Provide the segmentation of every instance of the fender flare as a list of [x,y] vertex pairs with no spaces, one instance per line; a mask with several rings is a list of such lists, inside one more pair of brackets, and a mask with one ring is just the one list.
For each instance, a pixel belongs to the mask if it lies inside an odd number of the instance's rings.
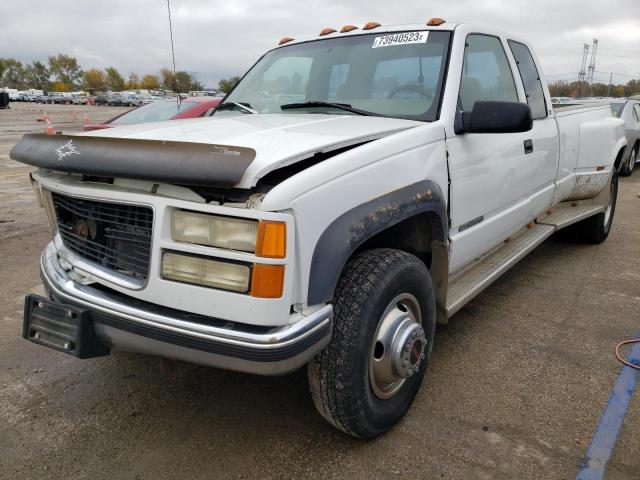
[[307,301],[309,305],[331,301],[340,275],[347,261],[357,248],[375,235],[409,218],[421,213],[430,212],[435,213],[439,221],[432,240],[441,242],[448,245],[448,220],[445,198],[439,185],[431,180],[423,180],[378,197],[347,211],[333,221],[323,232],[315,246],[311,263]]

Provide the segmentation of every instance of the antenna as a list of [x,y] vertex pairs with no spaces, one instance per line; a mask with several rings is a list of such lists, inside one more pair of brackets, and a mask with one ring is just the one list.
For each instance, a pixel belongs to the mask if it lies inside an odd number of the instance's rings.
[[170,6],[170,0],[167,0],[168,18],[169,22],[170,36],[171,44],[172,58],[174,78],[174,87],[176,91],[177,95],[177,102],[178,110],[181,103],[181,98],[177,82],[176,67],[175,60],[174,41],[173,39],[172,24]]

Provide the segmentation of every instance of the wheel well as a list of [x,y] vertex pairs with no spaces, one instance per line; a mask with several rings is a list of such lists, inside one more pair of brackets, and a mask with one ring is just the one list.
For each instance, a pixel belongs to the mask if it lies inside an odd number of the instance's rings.
[[376,234],[361,244],[352,254],[350,258],[352,258],[364,251],[376,248],[391,248],[407,252],[414,255],[423,261],[428,268],[431,268],[432,258],[431,242],[435,239],[442,240],[442,234],[439,220],[437,216],[434,212],[424,212],[408,218]]

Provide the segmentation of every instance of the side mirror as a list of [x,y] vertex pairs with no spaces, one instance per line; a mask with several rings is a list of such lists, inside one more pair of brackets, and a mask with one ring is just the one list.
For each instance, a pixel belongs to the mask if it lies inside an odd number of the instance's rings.
[[471,133],[510,133],[525,132],[531,130],[533,125],[531,110],[528,104],[517,102],[491,101],[475,101],[471,112],[457,112],[455,117],[454,130],[456,134]]

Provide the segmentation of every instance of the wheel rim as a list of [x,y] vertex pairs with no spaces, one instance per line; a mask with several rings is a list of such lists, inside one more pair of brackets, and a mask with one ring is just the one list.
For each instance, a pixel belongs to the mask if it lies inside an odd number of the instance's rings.
[[629,162],[629,167],[628,169],[630,173],[634,170],[637,160],[638,152],[638,148],[636,147],[632,152]]
[[388,305],[381,317],[371,347],[369,367],[370,384],[375,395],[382,400],[387,400],[397,394],[407,379],[418,371],[425,355],[427,341],[422,325],[421,311],[417,299],[409,293],[404,293],[394,298]]
[[611,220],[611,215],[613,210],[613,206],[615,190],[614,181],[612,180],[610,184],[610,192],[609,201],[605,211],[604,218],[604,226],[608,231],[608,227]]

